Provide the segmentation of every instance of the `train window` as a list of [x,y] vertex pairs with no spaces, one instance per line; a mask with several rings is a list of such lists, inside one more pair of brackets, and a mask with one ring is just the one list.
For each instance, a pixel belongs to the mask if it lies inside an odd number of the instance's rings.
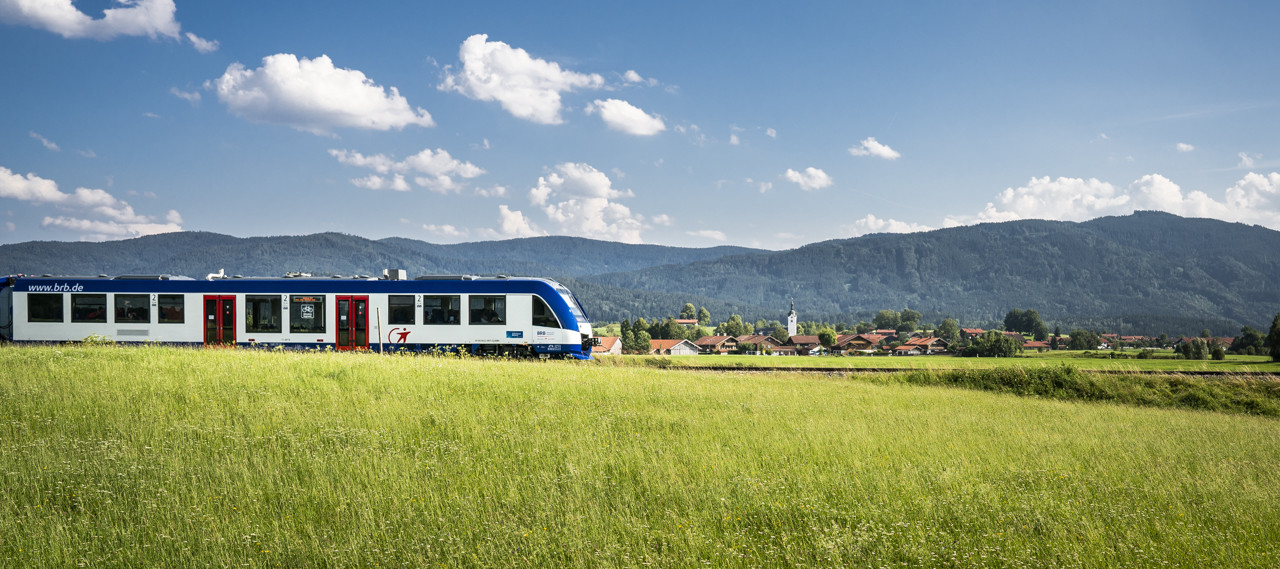
[[184,296],[179,294],[177,295],[170,295],[162,294],[158,296],[158,323],[184,323]]
[[452,295],[448,296],[423,296],[423,324],[460,324],[460,296]]
[[389,295],[388,300],[389,315],[388,316],[388,323],[392,325],[411,325],[416,324],[415,319],[415,300],[413,295]]
[[245,321],[245,332],[278,333],[282,330],[281,322],[282,304],[280,295],[245,295],[246,314]]
[[533,295],[533,307],[532,324],[535,326],[559,328],[560,324],[556,316],[549,306],[541,297]]
[[71,294],[72,322],[91,323],[107,323],[107,303],[105,294]]
[[28,322],[64,322],[64,295],[59,293],[50,294],[33,293],[27,295],[28,317]]
[[150,296],[146,294],[115,294],[115,322],[120,323],[150,323]]
[[325,307],[325,297],[321,295],[292,295],[290,299],[290,332],[295,333],[322,333],[326,332]]
[[579,322],[585,322],[588,320],[582,307],[575,295],[562,285],[557,285],[556,288],[557,291],[565,301],[569,307],[570,311]]
[[505,296],[470,295],[470,324],[488,325],[497,324],[506,324],[506,309]]

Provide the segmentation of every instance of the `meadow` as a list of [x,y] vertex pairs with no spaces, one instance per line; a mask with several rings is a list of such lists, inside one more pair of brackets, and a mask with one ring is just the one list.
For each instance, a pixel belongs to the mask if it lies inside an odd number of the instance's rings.
[[789,356],[733,355],[657,356],[604,356],[601,360],[630,365],[648,365],[666,367],[708,367],[777,368],[818,367],[854,370],[953,370],[1044,367],[1068,365],[1087,371],[1129,372],[1246,372],[1280,374],[1280,363],[1270,361],[1268,356],[1227,355],[1225,360],[1200,360],[1176,359],[1170,352],[1160,353],[1149,359],[1137,359],[1138,351],[1028,351],[1012,358],[963,358],[949,355],[909,356]]
[[0,353],[0,566],[497,567],[549,566],[930,567],[1276,567],[1280,561],[1280,419],[1247,415],[1061,400],[909,383],[872,375],[721,373],[676,368],[443,357],[99,346],[7,347]]

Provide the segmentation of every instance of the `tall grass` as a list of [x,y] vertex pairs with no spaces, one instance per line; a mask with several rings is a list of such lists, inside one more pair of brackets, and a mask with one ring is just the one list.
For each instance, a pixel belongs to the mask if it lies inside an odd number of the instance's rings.
[[66,347],[0,349],[0,566],[198,566],[303,567],[442,566],[1045,566],[1277,566],[1280,558],[1280,421],[1257,417],[1033,399],[976,391],[798,375],[704,374],[695,371],[345,353],[311,354],[154,348]]
[[643,365],[662,368],[685,367],[691,368],[706,367],[774,368],[817,367],[838,369],[879,370],[927,369],[940,370],[1047,367],[1069,365],[1083,370],[1181,372],[1246,372],[1280,374],[1280,363],[1271,362],[1269,356],[1250,356],[1230,355],[1224,360],[1192,360],[1167,358],[1149,359],[1136,359],[1133,353],[1052,351],[1048,352],[1025,352],[1021,355],[1009,358],[963,358],[947,355],[913,356],[856,356],[786,357],[751,355],[643,356],[606,356],[599,358],[601,365]]
[[1280,381],[1274,376],[1218,376],[1205,378],[1174,373],[1165,375],[1113,374],[1086,373],[1068,364],[1050,367],[1040,366],[953,370],[914,370],[876,376],[882,380],[897,381],[917,385],[942,385],[1068,400],[1101,401],[1132,405],[1205,410],[1280,417]]

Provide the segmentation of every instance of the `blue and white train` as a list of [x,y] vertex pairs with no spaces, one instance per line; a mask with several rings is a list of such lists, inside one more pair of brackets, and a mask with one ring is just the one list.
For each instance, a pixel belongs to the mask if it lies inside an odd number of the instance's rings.
[[281,346],[289,348],[392,351],[460,350],[485,355],[591,358],[592,327],[580,303],[566,287],[550,279],[511,277],[431,276],[408,280],[402,270],[391,270],[378,277],[315,278],[305,275],[265,278],[227,277],[220,272],[201,279],[174,276],[60,277],[10,276],[0,283],[0,337],[7,341],[44,343],[74,341],[96,336],[116,341],[215,346]]

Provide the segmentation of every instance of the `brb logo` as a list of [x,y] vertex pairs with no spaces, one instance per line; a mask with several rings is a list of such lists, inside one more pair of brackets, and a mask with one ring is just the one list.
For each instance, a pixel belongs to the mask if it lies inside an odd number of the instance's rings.
[[397,327],[390,330],[387,337],[388,342],[394,343],[405,344],[410,333],[410,330]]

